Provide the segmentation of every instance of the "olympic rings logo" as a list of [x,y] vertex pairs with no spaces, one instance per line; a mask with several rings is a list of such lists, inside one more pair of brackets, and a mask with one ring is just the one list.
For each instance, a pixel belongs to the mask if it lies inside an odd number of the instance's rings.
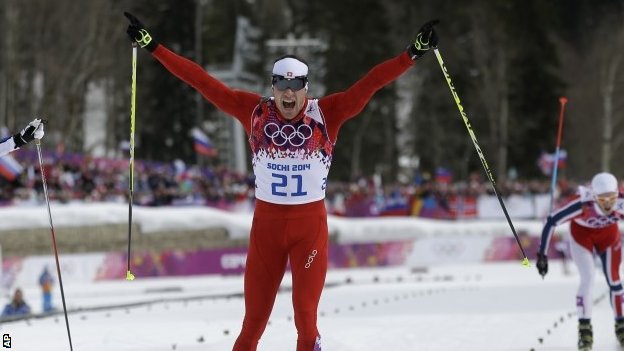
[[287,124],[280,127],[279,125],[273,122],[269,122],[264,128],[265,135],[270,138],[275,145],[282,146],[288,143],[293,146],[298,147],[303,145],[305,141],[312,137],[313,131],[309,125],[305,124],[301,124],[297,127]]
[[457,243],[447,242],[441,241],[443,242],[437,242],[433,243],[433,247],[432,248],[436,255],[441,256],[453,256],[458,255],[463,253],[464,249],[464,245]]
[[602,216],[598,217],[592,217],[585,219],[585,222],[590,226],[594,228],[601,228],[618,222],[618,218],[611,216]]

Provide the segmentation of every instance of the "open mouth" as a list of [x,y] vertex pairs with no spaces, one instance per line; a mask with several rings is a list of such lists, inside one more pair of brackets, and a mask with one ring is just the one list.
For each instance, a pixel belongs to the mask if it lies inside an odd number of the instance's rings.
[[611,204],[600,204],[600,208],[602,209],[604,213],[611,213],[613,209],[613,205]]
[[283,101],[282,103],[284,108],[287,109],[293,109],[295,106],[295,101]]

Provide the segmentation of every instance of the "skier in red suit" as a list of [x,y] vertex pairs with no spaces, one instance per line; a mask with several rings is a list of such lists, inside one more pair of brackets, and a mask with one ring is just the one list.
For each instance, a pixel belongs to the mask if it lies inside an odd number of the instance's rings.
[[593,346],[593,329],[591,320],[594,301],[592,291],[594,287],[595,269],[594,253],[599,256],[610,293],[610,300],[615,320],[615,333],[620,345],[624,347],[624,289],[621,282],[620,269],[622,258],[622,241],[618,223],[624,219],[624,196],[619,190],[619,182],[613,174],[601,171],[592,178],[591,187],[579,186],[578,196],[571,200],[562,207],[549,215],[542,231],[541,243],[536,266],[540,275],[544,277],[548,272],[548,260],[547,256],[550,240],[557,225],[570,221],[570,248],[572,257],[578,269],[580,280],[576,296],[578,323],[578,351],[590,351]]
[[249,138],[256,185],[256,204],[251,232],[244,279],[245,315],[241,331],[233,347],[233,351],[254,351],[269,319],[279,286],[289,260],[292,273],[292,297],[297,333],[297,351],[321,351],[320,335],[317,326],[317,310],[327,271],[328,245],[327,215],[324,203],[326,183],[337,135],[342,124],[362,111],[375,92],[392,82],[412,66],[414,62],[437,44],[437,37],[433,27],[438,21],[427,22],[417,34],[415,42],[399,55],[375,66],[362,78],[346,90],[318,99],[307,97],[308,83],[308,65],[300,58],[290,55],[275,60],[272,72],[272,98],[264,98],[256,93],[232,89],[210,75],[195,63],[174,53],[156,41],[138,19],[128,13],[124,13],[130,22],[127,32],[131,39],[147,50],[173,74],[194,88],[219,109],[237,119],[243,126]]

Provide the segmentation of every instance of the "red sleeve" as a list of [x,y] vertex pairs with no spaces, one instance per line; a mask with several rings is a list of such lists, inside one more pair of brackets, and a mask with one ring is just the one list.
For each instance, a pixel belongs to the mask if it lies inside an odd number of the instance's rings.
[[345,91],[329,95],[320,99],[319,104],[327,123],[327,129],[330,137],[335,141],[340,127],[345,121],[353,117],[363,110],[375,92],[392,82],[414,64],[405,51],[400,55],[379,64],[374,67],[362,78]]
[[234,117],[240,121],[248,134],[250,133],[251,117],[253,110],[260,102],[261,96],[255,93],[232,89],[227,86],[206,72],[201,66],[190,60],[174,53],[162,45],[158,45],[152,54],[164,67],[177,77],[200,92],[203,96],[220,110]]

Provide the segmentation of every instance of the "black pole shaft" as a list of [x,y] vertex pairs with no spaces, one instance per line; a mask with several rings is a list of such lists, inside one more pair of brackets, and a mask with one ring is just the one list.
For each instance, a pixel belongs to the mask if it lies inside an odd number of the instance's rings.
[[131,272],[131,246],[133,202],[134,169],[135,125],[136,101],[136,84],[137,62],[137,42],[132,42],[132,67],[131,90],[130,128],[129,173],[129,181],[128,185],[129,195],[128,237],[127,260],[127,269],[126,280],[133,280],[134,276]]
[[503,201],[499,193],[496,188],[496,182],[495,182],[491,171],[486,160],[482,150],[477,141],[477,139],[459,98],[443,60],[437,48],[435,48],[434,52],[440,67],[444,75],[452,95],[475,148],[485,172],[491,184],[495,194],[503,211],[508,223],[526,263],[528,266],[528,259],[524,249]]
[[128,236],[127,257],[127,272],[130,272],[131,258],[131,245],[132,221],[132,217],[133,209],[132,211],[133,197],[133,192],[134,191],[130,190],[129,195],[129,210],[128,231]]
[[70,349],[73,351],[72,341],[69,323],[63,284],[57,247],[55,234],[50,207],[49,199],[43,165],[41,153],[40,139],[36,139],[36,143],[43,187],[46,202],[52,241],[55,258],[56,266],[59,282],[61,293],[64,315]]

